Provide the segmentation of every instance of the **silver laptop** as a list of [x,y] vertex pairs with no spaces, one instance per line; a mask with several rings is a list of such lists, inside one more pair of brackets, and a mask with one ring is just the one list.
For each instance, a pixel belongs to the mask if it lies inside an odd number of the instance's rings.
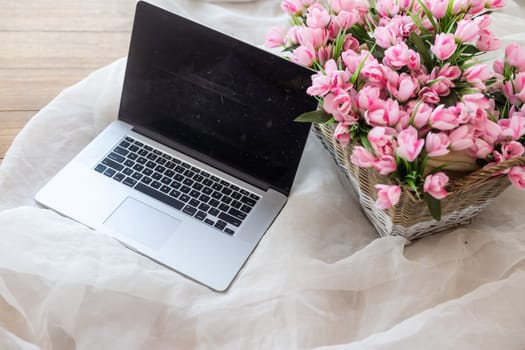
[[227,289],[287,200],[309,131],[309,125],[293,122],[295,116],[315,108],[317,102],[306,95],[305,90],[310,81],[311,71],[260,49],[144,2],[139,2],[137,6],[118,119],[111,124],[46,185],[35,197],[38,202],[94,229],[108,233],[129,248],[218,291]]

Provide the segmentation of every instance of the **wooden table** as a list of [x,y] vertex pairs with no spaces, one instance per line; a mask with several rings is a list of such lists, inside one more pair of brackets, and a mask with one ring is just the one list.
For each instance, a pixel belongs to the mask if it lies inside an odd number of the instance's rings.
[[135,0],[0,0],[0,163],[14,138],[30,118],[34,115],[64,88],[80,80],[94,70],[107,64],[127,54],[135,4]]

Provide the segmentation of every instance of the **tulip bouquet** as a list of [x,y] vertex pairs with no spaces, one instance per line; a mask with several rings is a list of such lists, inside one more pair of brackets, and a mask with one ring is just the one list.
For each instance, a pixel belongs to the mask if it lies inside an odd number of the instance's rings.
[[[376,208],[386,209],[396,205],[403,190],[425,201],[433,217],[439,221],[441,213],[440,200],[446,198],[452,177],[459,170],[472,171],[517,158],[523,158],[525,154],[525,48],[513,43],[506,48],[504,58],[491,64],[478,60],[483,53],[500,48],[501,42],[489,29],[491,12],[503,6],[503,0],[284,0],[280,5],[291,17],[291,28],[272,28],[267,35],[266,46],[281,47],[291,60],[318,71],[312,77],[312,85],[305,91],[318,100],[319,109],[299,116],[298,121],[334,124],[333,136],[342,147],[351,146],[351,162],[361,168],[373,168],[388,181],[374,185],[377,192]],[[497,175],[506,174],[511,183],[520,188],[525,188],[525,165],[514,165],[499,171]]]

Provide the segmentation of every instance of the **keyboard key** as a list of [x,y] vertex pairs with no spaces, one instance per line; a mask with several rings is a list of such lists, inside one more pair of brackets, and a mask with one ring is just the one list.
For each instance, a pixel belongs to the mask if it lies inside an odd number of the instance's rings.
[[164,175],[170,177],[170,178],[174,176],[175,174],[175,172],[171,170],[170,171],[169,169],[165,171]]
[[219,182],[221,180],[219,178],[215,176],[211,176],[211,180],[215,182]]
[[213,185],[213,181],[209,179],[205,179],[205,180],[201,182],[206,186],[211,186]]
[[163,185],[160,189],[161,192],[165,193],[169,193],[171,190],[171,188],[169,186]]
[[126,168],[122,171],[125,175],[129,176],[133,174],[135,172],[130,168]]
[[190,192],[191,189],[190,188],[186,186],[182,186],[180,189],[180,191],[186,194]]
[[188,163],[182,162],[181,161],[181,166],[187,169],[191,168],[191,167]]
[[162,157],[167,160],[171,160],[173,158],[169,155],[164,153],[163,155],[162,153]]
[[228,228],[225,228],[224,231],[226,233],[232,235],[235,233],[232,229]]
[[133,172],[132,178],[136,180],[140,180],[143,176],[141,173],[137,172],[135,172],[134,174]]
[[190,170],[187,170],[183,173],[186,177],[191,178],[193,176],[194,176],[195,173]]
[[203,203],[201,203],[198,208],[203,211],[207,211],[206,212],[210,209],[210,206],[207,204]]
[[215,190],[220,191],[222,189],[222,185],[218,184],[220,183],[216,183],[212,185],[212,188]]
[[154,172],[151,177],[156,180],[160,180],[162,179],[162,175],[156,172]]
[[169,161],[165,164],[166,168],[170,169],[174,169],[175,165],[176,164],[171,161]]
[[159,157],[153,153],[149,153],[147,156],[147,160],[148,159],[152,161],[154,161]]
[[124,164],[127,167],[132,167],[136,164],[131,160],[129,159],[125,161]]
[[104,172],[107,168],[105,165],[100,164],[96,166],[95,171],[99,172],[100,173]]
[[130,142],[130,143],[134,142],[134,139],[128,136],[126,138],[125,136],[125,141]]
[[151,151],[154,149],[150,146],[146,145],[144,145],[144,149],[149,150],[147,151]]
[[129,147],[129,150],[132,152],[137,152],[139,149],[139,147],[135,145],[133,145]]
[[171,197],[157,191],[143,184],[140,183],[134,188],[141,192],[151,196],[152,197],[179,210],[185,205],[181,202]]
[[182,193],[176,190],[172,190],[170,193],[170,195],[176,198],[177,197]]
[[172,181],[171,186],[176,189],[179,189],[181,187],[181,183],[180,183],[176,181]]
[[247,214],[243,212],[238,210],[235,208],[230,208],[228,212],[228,214],[241,220],[243,220],[246,218]]
[[189,203],[191,205],[195,207],[199,206],[200,202],[196,199],[194,198],[190,200]]
[[139,147],[142,147],[144,144],[141,142],[137,140],[135,140],[134,143],[136,145]]
[[158,158],[157,161],[158,164],[162,165],[166,164],[167,160],[164,158]]
[[186,178],[185,180],[184,178],[183,184],[187,185],[188,186],[193,186],[191,185],[195,182],[194,181],[188,178]]
[[238,227],[242,222],[242,221],[234,217],[223,212],[221,212],[218,217],[226,222]]
[[144,149],[140,149],[137,153],[141,156],[146,157],[149,153],[148,151]]
[[214,221],[208,218],[207,217],[204,221],[206,224],[211,225],[213,226],[215,223]]
[[150,168],[145,168],[143,171],[143,173],[147,176],[151,176],[153,174],[153,170],[149,169]]
[[259,196],[256,195],[252,193],[251,195],[250,193],[250,198],[256,201],[259,199]]
[[243,189],[240,189],[240,192],[244,195],[248,196],[250,193],[247,191]]
[[190,199],[190,197],[188,195],[184,194],[182,194],[179,198],[180,200],[184,202],[188,202]]
[[184,180],[184,176],[181,175],[181,174],[177,174],[173,177],[176,181],[181,182]]
[[137,180],[134,179],[129,177],[125,177],[127,178],[123,181],[121,182],[124,184],[131,187],[135,186],[137,184]]
[[181,166],[177,166],[176,168],[175,166],[175,171],[182,174],[185,170],[185,168]]
[[118,145],[124,148],[128,148],[130,146],[130,142],[124,141],[123,141]]
[[105,170],[103,174],[109,177],[112,177],[114,174],[115,176],[116,170],[110,168],[106,170],[106,172]]
[[222,194],[216,191],[215,191],[210,195],[215,199],[220,199],[222,196]]
[[162,178],[161,182],[164,184],[168,185],[172,182],[171,178],[170,178],[166,176]]
[[198,174],[197,174],[193,176],[193,180],[195,180],[196,182],[200,182],[205,178],[202,175]]
[[200,175],[201,175],[206,178],[209,178],[211,175],[208,173],[204,171],[201,171]]
[[231,206],[237,209],[239,209],[242,205],[242,203],[238,201],[234,200],[231,204]]
[[196,190],[191,190],[191,193],[190,191],[189,195],[194,198],[198,198],[200,196],[200,192]]
[[144,166],[139,164],[137,164],[132,168],[135,170],[140,172],[141,171],[144,169]]
[[155,172],[156,171],[162,174],[166,169],[165,167],[161,165],[157,165],[155,168]]
[[136,160],[138,157],[138,155],[134,153],[129,153],[127,157],[132,160]]
[[204,187],[202,190],[203,193],[207,195],[212,195],[210,194],[214,191],[212,189],[208,187]]
[[191,186],[195,189],[200,191],[203,187],[203,185],[197,182],[195,183]]
[[231,197],[232,197],[237,200],[239,200],[242,196],[243,195],[239,192],[235,191],[233,193],[232,191]]
[[230,188],[234,191],[239,191],[239,187],[233,184],[230,184]]
[[176,164],[180,164],[181,162],[182,161],[176,158],[173,158],[170,160]]
[[252,199],[246,196],[244,196],[239,200],[249,206],[253,206],[252,207],[256,204],[255,200]]
[[153,153],[157,155],[162,155],[162,152],[160,150],[155,149],[154,148]]
[[119,182],[123,180],[125,177],[125,175],[121,173],[117,173],[117,174],[113,176],[113,179]]
[[242,211],[248,214],[251,210],[253,208],[246,205],[244,205],[241,207],[241,211]]
[[151,184],[152,187],[156,189],[158,189],[163,185],[159,182],[155,181],[154,180]]
[[195,218],[201,220],[201,221],[205,219],[207,215],[205,212],[201,211],[199,211],[195,216]]
[[226,212],[228,211],[230,207],[227,205],[223,203],[222,203],[219,205],[219,209],[222,211]]
[[213,207],[217,207],[220,203],[220,202],[214,199],[211,199],[208,204]]
[[220,183],[223,187],[224,186],[228,187],[229,185],[229,183],[227,181],[223,180],[221,180]]
[[127,156],[129,152],[129,151],[121,147],[116,147],[114,150],[114,152],[123,156]]
[[147,167],[153,170],[154,168],[155,170],[156,165],[157,164],[152,161],[148,161],[146,164],[146,168]]
[[224,204],[229,204],[231,203],[233,199],[230,197],[224,196],[221,198],[221,202],[226,203]]
[[220,220],[219,219],[215,225],[215,227],[221,230],[225,228],[227,224],[226,222]]
[[199,198],[199,200],[205,203],[209,201],[210,199],[210,197],[204,194],[201,194]]
[[210,208],[208,211],[209,214],[215,216],[217,216],[219,214],[219,210],[218,210],[215,208]]
[[124,167],[123,165],[116,162],[110,159],[106,158],[102,161],[102,165],[103,164],[118,171],[121,171]]
[[230,195],[232,192],[232,190],[228,188],[224,187],[221,192],[226,195]]
[[143,157],[139,157],[136,161],[138,162],[136,163],[139,163],[143,165],[147,162],[147,159]]
[[142,182],[146,184],[150,184],[152,181],[152,179],[146,176],[142,178],[141,181]]

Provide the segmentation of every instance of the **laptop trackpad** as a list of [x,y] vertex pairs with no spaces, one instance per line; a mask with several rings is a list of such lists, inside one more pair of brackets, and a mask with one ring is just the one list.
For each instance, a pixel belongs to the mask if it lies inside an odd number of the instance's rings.
[[181,221],[139,201],[128,196],[105,222],[105,225],[121,235],[127,236],[139,243],[154,249],[159,249],[162,245],[175,231]]

